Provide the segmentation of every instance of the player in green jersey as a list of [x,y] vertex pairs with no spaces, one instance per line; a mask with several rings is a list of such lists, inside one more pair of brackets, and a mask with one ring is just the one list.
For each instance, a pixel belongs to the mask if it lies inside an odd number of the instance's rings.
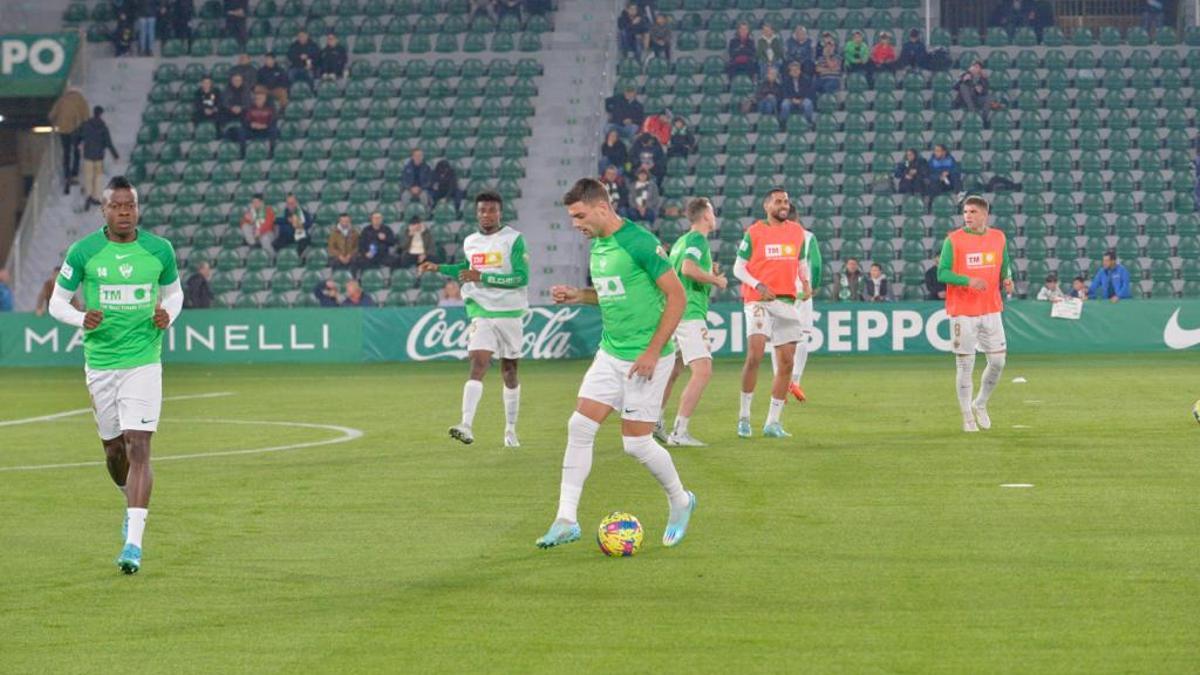
[[655,441],[652,432],[660,411],[664,387],[676,360],[671,338],[685,310],[686,294],[656,237],[646,229],[618,215],[611,206],[606,188],[595,179],[581,179],[564,195],[563,202],[575,228],[591,239],[590,269],[593,288],[558,286],[551,288],[555,303],[598,304],[601,312],[602,332],[599,350],[582,383],[575,411],[568,423],[568,440],[563,462],[558,513],[548,532],[536,541],[538,547],[547,548],[576,541],[582,535],[577,519],[578,504],[591,466],[595,437],[602,422],[615,410],[620,411],[624,451],[646,466],[666,491],[670,507],[668,523],[663,536],[663,544],[671,547],[682,541],[696,504],[695,495],[684,489],[668,451]]
[[[86,379],[110,477],[126,496],[125,542],[116,564],[128,575],[137,572],[141,567],[142,541],[153,479],[150,463],[151,436],[157,427],[161,408],[161,353],[163,333],[181,313],[183,297],[171,242],[137,228],[139,215],[137,190],[125,177],[113,177],[104,192],[102,210],[107,225],[71,245],[60,270],[48,311],[58,320],[83,329]],[[77,310],[71,304],[72,297],[81,286],[86,312]]]
[[669,445],[698,447],[706,445],[693,437],[688,429],[689,421],[712,374],[712,358],[708,340],[707,323],[709,296],[713,286],[722,289],[726,288],[727,280],[712,260],[708,238],[717,225],[711,201],[705,198],[697,198],[688,203],[686,212],[691,225],[690,230],[679,238],[672,247],[669,258],[685,289],[687,300],[686,310],[674,334],[678,357],[664,392],[663,404],[665,408],[675,381],[687,366],[691,371],[691,377],[681,396],[679,407],[672,430],[669,435],[661,436],[664,427],[661,416],[656,426],[655,436]]

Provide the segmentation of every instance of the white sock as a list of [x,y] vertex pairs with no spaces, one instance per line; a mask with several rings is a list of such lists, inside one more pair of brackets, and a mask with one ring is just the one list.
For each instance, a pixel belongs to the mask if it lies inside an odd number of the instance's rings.
[[747,393],[742,391],[740,401],[739,418],[746,418],[750,417],[751,411],[751,405],[753,397],[753,392]]
[[974,419],[970,408],[972,399],[973,377],[973,372],[975,361],[975,355],[956,355],[956,365],[957,375],[956,379],[957,389],[957,395],[961,412],[964,418]]
[[469,428],[472,426],[474,417],[480,400],[482,396],[483,388],[482,382],[477,380],[468,380],[464,385],[463,391],[462,408],[462,417],[461,424]]
[[684,435],[688,433],[688,424],[690,418],[679,415],[677,415],[675,419],[674,428],[674,433],[678,435]]
[[128,527],[126,543],[141,547],[146,520],[148,513],[148,509],[144,508],[127,508]]
[[975,400],[976,406],[985,407],[994,389],[999,382],[1006,362],[1006,354],[987,354],[986,357],[987,364],[983,373],[979,392]]
[[577,510],[583,487],[591,468],[594,442],[597,433],[600,427],[599,423],[575,411],[568,422],[568,439],[563,461],[559,504],[556,519],[577,523]]
[[770,401],[770,405],[768,414],[766,424],[772,424],[780,422],[780,417],[786,402],[786,400],[775,399],[773,396]]
[[514,388],[503,387],[502,391],[502,395],[505,412],[506,424],[506,431],[515,431],[517,423],[520,405],[520,385]]
[[636,459],[647,468],[665,490],[672,511],[688,507],[689,500],[668,451],[656,442],[651,434],[645,436],[623,436],[624,451]]
[[792,382],[798,385],[801,381],[808,357],[808,346],[807,335],[796,343],[796,347],[794,359],[794,364],[792,372]]

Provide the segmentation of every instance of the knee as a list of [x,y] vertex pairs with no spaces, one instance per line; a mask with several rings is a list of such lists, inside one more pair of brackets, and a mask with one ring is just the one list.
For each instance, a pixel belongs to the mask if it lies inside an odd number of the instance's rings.
[[577,411],[572,414],[568,421],[568,438],[570,443],[589,443],[593,441],[600,427],[599,423]]
[[1000,352],[996,353],[988,353],[986,356],[987,364],[995,368],[1003,368],[1006,364],[1006,352]]
[[652,435],[647,434],[640,436],[631,436],[623,435],[623,448],[626,454],[636,459],[642,464],[650,460],[654,453],[660,450],[659,446],[655,442]]
[[122,435],[116,438],[103,441],[104,450],[107,458],[113,460],[124,458],[126,454],[125,443]]
[[712,374],[712,363],[711,359],[700,359],[693,362],[689,366],[692,372],[692,377],[697,380],[702,381],[708,381]]
[[150,454],[149,433],[142,431],[128,431],[123,434],[123,444],[130,463],[148,463]]

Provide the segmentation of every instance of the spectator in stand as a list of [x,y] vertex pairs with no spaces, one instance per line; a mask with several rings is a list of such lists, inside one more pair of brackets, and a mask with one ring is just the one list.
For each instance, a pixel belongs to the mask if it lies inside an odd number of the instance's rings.
[[615,166],[609,165],[599,178],[600,183],[605,187],[608,193],[610,205],[615,212],[619,214],[627,213],[628,209],[628,199],[625,185],[623,180],[617,171]]
[[296,40],[289,46],[288,55],[289,68],[288,77],[291,82],[306,82],[315,93],[314,80],[318,73],[317,63],[320,55],[317,45],[311,40],[307,31],[302,29],[297,34]]
[[397,266],[404,268],[414,267],[425,261],[437,262],[440,257],[437,253],[433,236],[429,229],[420,218],[412,218],[407,227],[401,232],[397,249],[398,253]]
[[[231,122],[236,122],[240,123],[246,111],[252,104],[251,90],[247,87],[239,74],[232,74],[229,85],[221,94],[221,100],[222,114],[220,123],[222,127]],[[240,140],[240,132],[234,131],[234,140]]]
[[881,266],[877,263],[873,263],[869,270],[869,274],[863,285],[863,302],[886,302],[890,301],[890,294],[888,280],[884,274]]
[[782,100],[779,113],[780,129],[787,129],[788,120],[794,111],[799,111],[811,127],[815,128],[814,111],[814,101],[816,94],[812,77],[802,71],[801,65],[797,62],[792,62],[788,68],[788,74],[782,85]]
[[238,55],[236,63],[229,71],[230,76],[236,73],[242,76],[243,83],[252,91],[256,88],[258,80],[257,76],[258,71],[251,62],[250,57],[247,53],[243,52]]
[[419,202],[428,209],[432,207],[432,198],[430,193],[433,186],[433,172],[430,166],[424,162],[424,154],[422,149],[414,148],[411,152],[410,159],[406,162],[401,175],[401,184],[404,189],[400,201],[402,209],[414,201]]
[[244,158],[246,141],[256,141],[267,140],[269,144],[269,157],[273,157],[276,142],[279,136],[275,110],[267,101],[266,91],[260,90],[254,93],[252,105],[244,112],[242,123],[241,151]]
[[514,16],[519,22],[522,17],[522,4],[523,0],[495,0],[495,9],[498,21],[503,19],[508,16]]
[[735,36],[730,39],[728,46],[728,55],[727,74],[731,80],[738,75],[745,75],[753,79],[757,76],[758,71],[756,43],[750,34],[750,29],[748,23],[740,22],[737,27]]
[[295,245],[298,253],[302,255],[310,244],[310,238],[314,222],[311,213],[300,205],[295,194],[290,191],[286,197],[282,218],[278,218],[276,222],[277,235],[273,243],[274,250],[278,250]]
[[192,41],[192,35],[191,22],[194,17],[195,9],[193,0],[171,0],[170,10],[171,26],[171,36],[176,39],[185,41],[190,51]]
[[632,86],[627,86],[622,96],[615,95],[606,99],[605,104],[606,111],[610,115],[605,131],[617,130],[624,139],[631,139],[636,136],[645,118],[643,106],[636,98],[636,88]]
[[103,162],[106,151],[111,153],[115,162],[121,158],[112,142],[110,131],[102,118],[104,110],[101,106],[94,106],[93,116],[80,126],[80,141],[82,145],[82,191],[86,195],[85,210],[93,206],[100,206],[104,182],[104,169]]
[[203,309],[210,308],[215,297],[210,285],[212,270],[210,264],[206,261],[201,261],[197,266],[196,270],[186,281],[184,288],[184,309]]
[[980,61],[974,61],[961,76],[956,86],[959,101],[967,110],[980,115],[985,126],[989,123],[990,100],[988,79]]
[[686,160],[691,153],[696,151],[697,147],[697,142],[687,125],[687,121],[681,116],[675,116],[673,120],[673,126],[667,153],[667,157],[680,157]]
[[64,185],[64,194],[69,194],[72,180],[77,180],[80,167],[80,129],[89,117],[89,106],[80,88],[71,85],[55,102],[48,114],[48,118],[52,123],[61,145]]
[[844,49],[845,69],[848,74],[862,72],[871,82],[870,55],[870,49],[865,40],[861,30],[854,30]]
[[646,168],[659,184],[666,175],[666,158],[661,145],[653,135],[642,133],[635,138],[630,151],[631,168],[636,176],[636,168]]
[[371,213],[368,225],[364,227],[360,233],[358,251],[358,269],[377,268],[384,266],[391,266],[392,262],[390,251],[396,244],[396,237],[391,228],[385,225],[382,213],[376,211]]
[[647,116],[640,131],[654,136],[659,143],[664,146],[669,143],[671,128],[671,114],[669,110],[665,110],[656,114],[652,114]]
[[331,279],[326,279],[318,283],[314,291],[314,295],[317,299],[321,307],[336,307],[341,305],[341,295],[337,283]]
[[929,172],[926,184],[928,196],[932,198],[947,192],[957,192],[960,188],[960,177],[957,162],[944,145],[939,143],[934,145],[932,154],[927,163]]
[[1059,302],[1066,298],[1066,296],[1059,286],[1057,274],[1051,273],[1046,276],[1044,284],[1037,294],[1036,299],[1040,301]]
[[138,51],[141,56],[152,56],[154,43],[156,36],[157,19],[159,14],[159,6],[160,0],[140,0],[135,3],[127,3],[133,5],[128,10],[136,13],[136,29],[138,44]]
[[758,77],[763,77],[769,68],[781,69],[783,65],[785,54],[783,39],[775,32],[773,25],[768,22],[763,22],[760,32],[760,36],[756,39],[756,58],[759,70]]
[[924,282],[926,293],[925,300],[944,300],[946,296],[946,285],[937,279],[937,273],[938,270],[937,265],[932,265],[925,271]]
[[0,268],[0,312],[9,312],[13,311],[14,305],[14,297],[13,292],[10,286],[11,282],[10,272],[4,268]]
[[834,278],[833,299],[843,302],[856,302],[862,299],[863,278],[857,259],[848,257],[841,272]]
[[376,305],[372,297],[364,292],[359,282],[353,279],[346,280],[346,287],[345,296],[341,303],[341,306],[348,307],[374,307]]
[[817,56],[815,67],[816,81],[816,87],[819,94],[834,94],[840,90],[841,78],[843,73],[842,62],[834,41],[831,36],[823,39],[821,54]]
[[114,45],[114,56],[120,57],[131,53],[136,37],[136,32],[134,26],[134,20],[126,9],[120,9],[117,11],[115,28],[112,37]]
[[240,224],[240,229],[246,244],[250,246],[259,245],[269,255],[274,256],[273,242],[275,229],[275,215],[272,207],[264,204],[262,193],[255,193],[252,198],[250,205],[243,213]]
[[354,259],[358,252],[359,234],[353,227],[348,213],[340,213],[337,222],[331,232],[327,244],[327,249],[331,270],[354,270]]
[[170,5],[170,0],[157,0],[157,4],[155,20],[155,38],[158,42],[160,51],[163,44],[171,35],[171,15],[172,9]]
[[248,0],[223,0],[223,7],[226,20],[226,34],[235,38],[239,44],[244,46],[247,40],[247,30]]
[[221,92],[213,87],[212,78],[206,75],[202,78],[199,88],[194,96],[193,111],[193,123],[198,126],[203,123],[212,123],[219,134],[222,127],[223,115],[221,100]]
[[618,19],[618,29],[619,47],[622,57],[632,56],[640,61],[647,47],[648,37],[650,29],[647,19],[640,10],[636,2],[630,2]]
[[1152,40],[1156,35],[1157,31],[1162,27],[1165,11],[1164,0],[1143,0],[1142,5],[1141,25],[1149,34]]
[[332,32],[328,32],[325,46],[320,52],[318,62],[320,77],[325,80],[334,80],[341,79],[346,75],[348,63],[348,55],[345,47],[340,45],[337,36]]
[[460,207],[464,194],[459,186],[457,174],[453,166],[448,160],[443,159],[434,167],[431,199],[435,204],[445,199],[449,199],[456,210]]
[[639,169],[633,182],[627,190],[629,205],[627,217],[638,222],[654,223],[658,215],[662,200],[661,195],[656,184],[647,170]]
[[258,69],[256,74],[257,84],[268,92],[274,100],[280,114],[282,114],[288,105],[290,84],[286,70],[278,64],[274,53],[268,53],[265,57],[264,65]]
[[675,219],[683,216],[683,205],[679,199],[665,199],[662,203],[661,217],[671,219]]
[[1073,279],[1072,288],[1069,294],[1070,297],[1082,300],[1087,300],[1089,296],[1088,286],[1086,280],[1081,276],[1077,276]]
[[928,162],[918,154],[916,149],[910,148],[905,151],[904,160],[897,164],[894,170],[894,176],[898,181],[897,191],[901,194],[910,194],[923,195],[925,191],[925,184],[929,170]]
[[909,31],[908,39],[901,48],[898,64],[900,66],[912,70],[925,68],[927,64],[928,54],[926,46],[922,40],[921,34],[918,29],[914,28]]
[[672,31],[669,24],[671,18],[662,12],[656,15],[655,20],[649,31],[649,47],[655,58],[660,58],[670,62],[671,58],[671,49]]
[[1102,258],[1102,266],[1093,278],[1088,290],[1088,296],[1094,299],[1107,299],[1111,302],[1115,303],[1122,299],[1132,299],[1130,276],[1126,268],[1118,262],[1114,251],[1107,251]]
[[877,36],[876,44],[871,48],[871,67],[874,72],[894,72],[898,64],[898,55],[894,46],[892,34],[886,31],[881,31]]
[[601,156],[599,163],[598,171],[602,174],[608,166],[616,166],[620,172],[623,172],[628,161],[628,151],[618,132],[614,130],[609,130],[601,147]]
[[783,96],[783,86],[779,79],[779,74],[776,68],[770,67],[760,81],[754,94],[743,102],[740,107],[742,114],[749,114],[753,109],[761,115],[769,115],[773,117],[779,114],[780,102]]
[[459,307],[464,306],[465,302],[461,295],[461,288],[457,281],[453,279],[448,279],[440,292],[438,304],[439,307]]
[[837,37],[832,32],[824,31],[821,35],[816,47],[815,53],[815,57],[818,61],[824,56],[831,53],[836,54],[840,60],[842,53],[842,49],[839,44]]
[[804,26],[797,26],[792,35],[788,38],[785,48],[786,54],[785,58],[789,62],[799,62],[803,67],[807,66],[815,66],[816,58],[815,47]]

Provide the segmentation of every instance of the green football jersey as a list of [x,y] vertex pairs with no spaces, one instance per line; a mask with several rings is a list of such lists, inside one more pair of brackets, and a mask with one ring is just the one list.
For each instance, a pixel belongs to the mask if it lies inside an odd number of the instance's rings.
[[[665,305],[665,295],[657,288],[656,281],[662,274],[670,271],[671,267],[658,240],[649,230],[626,219],[622,227],[609,237],[594,239],[591,246],[590,270],[601,313],[602,323],[601,349],[615,358],[630,361],[636,360],[647,349],[661,318]],[[669,339],[661,352],[664,356],[672,353],[675,347]]]
[[86,310],[101,310],[105,314],[99,327],[84,332],[84,355],[88,367],[98,370],[127,369],[160,362],[163,332],[152,323],[160,288],[179,279],[174,250],[169,241],[139,229],[135,240],[126,244],[108,240],[105,227],[71,245],[57,280],[59,286],[74,292],[82,283]]
[[699,232],[690,231],[677,239],[670,252],[670,261],[681,281],[687,295],[687,304],[682,320],[706,320],[709,305],[710,285],[687,278],[683,274],[683,264],[685,259],[691,259],[703,272],[711,272],[712,268],[711,252],[707,238]]

